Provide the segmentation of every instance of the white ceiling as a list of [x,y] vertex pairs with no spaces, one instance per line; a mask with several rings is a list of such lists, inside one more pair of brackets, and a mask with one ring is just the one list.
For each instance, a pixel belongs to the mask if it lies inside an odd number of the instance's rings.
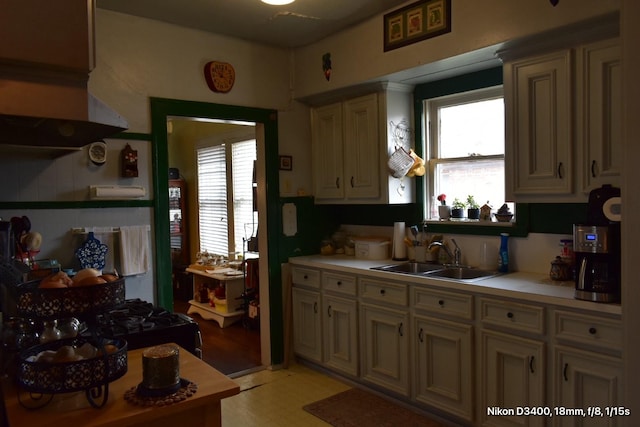
[[[96,0],[97,7],[123,13],[147,18],[205,31],[282,47],[300,47],[317,41],[331,34],[366,20],[381,13],[394,9],[406,2],[397,0],[297,0],[292,4],[284,6],[273,6],[265,4],[258,0]],[[382,19],[380,25],[382,30]]]

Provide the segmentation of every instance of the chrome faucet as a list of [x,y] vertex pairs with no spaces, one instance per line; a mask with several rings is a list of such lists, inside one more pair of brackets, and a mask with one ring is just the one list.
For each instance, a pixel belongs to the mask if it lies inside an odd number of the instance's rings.
[[455,239],[451,239],[455,247],[453,254],[448,247],[444,243],[439,241],[433,242],[428,245],[428,249],[430,249],[434,246],[439,246],[445,250],[449,258],[455,266],[460,266],[461,262],[461,256],[462,256],[460,247],[456,243]]

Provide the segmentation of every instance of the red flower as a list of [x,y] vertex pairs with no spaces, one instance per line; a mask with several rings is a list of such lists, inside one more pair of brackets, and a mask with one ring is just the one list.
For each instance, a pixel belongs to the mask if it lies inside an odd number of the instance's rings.
[[437,200],[441,202],[442,205],[446,205],[446,194],[439,194],[441,195],[437,196]]

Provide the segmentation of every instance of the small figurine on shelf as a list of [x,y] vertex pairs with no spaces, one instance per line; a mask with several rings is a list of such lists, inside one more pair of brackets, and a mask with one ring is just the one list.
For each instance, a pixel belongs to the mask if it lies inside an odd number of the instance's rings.
[[121,153],[122,163],[122,177],[127,178],[138,177],[138,170],[137,161],[138,159],[137,150],[133,150],[131,146],[127,144]]

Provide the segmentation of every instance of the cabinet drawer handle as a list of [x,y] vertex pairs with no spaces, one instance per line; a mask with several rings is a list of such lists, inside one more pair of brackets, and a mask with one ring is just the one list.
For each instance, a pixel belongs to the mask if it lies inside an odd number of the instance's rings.
[[338,281],[336,282],[337,286],[341,286],[342,284],[342,282],[340,281]]
[[531,356],[529,365],[530,371],[531,373],[535,373],[534,368],[534,361],[535,357],[533,356]]
[[335,184],[338,189],[340,188],[340,177],[337,177],[336,180],[336,184]]
[[380,289],[380,294],[384,296],[386,291],[384,290],[386,289]]
[[590,327],[589,330],[589,334],[594,335],[597,333],[597,329],[594,327]]
[[317,314],[318,312],[318,307],[317,302],[314,302],[314,313]]
[[596,176],[596,166],[597,164],[595,160],[593,160],[591,166],[591,174],[594,179]]
[[507,316],[510,320],[511,319],[514,317],[514,314],[511,312],[507,312]]
[[399,325],[398,332],[400,337],[403,337],[403,323],[402,321]]
[[557,171],[559,178],[559,179],[563,179],[562,168],[563,170],[563,164],[561,161],[558,165]]
[[568,363],[565,363],[563,370],[563,375],[564,381],[569,381],[568,376]]
[[440,299],[438,302],[438,303],[440,306],[444,306],[444,300]]
[[303,278],[305,279],[303,280],[307,280],[308,279],[308,275],[305,274]]
[[422,343],[423,341],[423,332],[424,332],[422,328],[420,328],[418,336],[420,342]]
[[351,187],[352,188],[354,188],[354,177],[352,176],[350,181]]
[[327,308],[327,314],[329,318],[332,317],[332,313],[331,315],[332,311],[330,304]]

